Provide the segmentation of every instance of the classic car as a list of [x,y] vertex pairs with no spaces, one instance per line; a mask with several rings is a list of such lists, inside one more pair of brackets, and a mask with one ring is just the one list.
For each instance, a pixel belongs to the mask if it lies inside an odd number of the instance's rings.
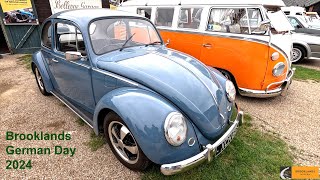
[[41,37],[42,41],[41,49],[33,55],[32,67],[40,92],[44,95],[52,94],[64,103],[90,126],[96,134],[103,134],[112,151],[121,163],[132,170],[143,170],[152,162],[161,165],[161,172],[166,175],[170,175],[184,171],[206,161],[210,161],[221,153],[231,141],[242,122],[243,114],[236,105],[235,100],[236,91],[234,85],[215,69],[207,67],[195,58],[177,51],[166,48],[154,25],[147,18],[126,12],[103,9],[85,9],[60,12],[49,17],[43,24]]
[[308,24],[301,20],[301,16],[297,16],[289,15],[291,16],[287,16],[291,24],[295,29],[293,32],[292,37],[293,44],[292,57],[292,61],[293,63],[297,63],[303,61],[304,59],[315,58],[320,58],[320,29],[314,29],[309,27]]

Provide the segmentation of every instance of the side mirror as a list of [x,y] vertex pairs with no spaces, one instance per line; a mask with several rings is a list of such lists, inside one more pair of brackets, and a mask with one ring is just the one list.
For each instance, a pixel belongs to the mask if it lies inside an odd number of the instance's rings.
[[82,57],[81,53],[79,52],[71,51],[67,51],[65,54],[65,59],[68,61],[76,61],[81,59]]
[[298,29],[302,28],[303,27],[299,24],[295,27]]
[[269,20],[265,20],[260,22],[260,24],[259,28],[260,26],[259,30],[262,31],[268,31],[270,29],[271,25],[271,21]]

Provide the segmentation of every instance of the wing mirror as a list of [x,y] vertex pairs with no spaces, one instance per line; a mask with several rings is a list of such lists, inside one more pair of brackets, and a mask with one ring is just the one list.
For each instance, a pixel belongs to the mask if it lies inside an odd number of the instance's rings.
[[269,20],[263,20],[265,21],[261,21],[260,24],[260,30],[263,31],[268,31],[270,29],[271,25],[271,21]]
[[299,23],[296,27],[297,29],[301,29],[302,27]]
[[76,61],[81,59],[82,57],[81,53],[79,52],[71,51],[67,51],[65,54],[65,59],[68,61]]

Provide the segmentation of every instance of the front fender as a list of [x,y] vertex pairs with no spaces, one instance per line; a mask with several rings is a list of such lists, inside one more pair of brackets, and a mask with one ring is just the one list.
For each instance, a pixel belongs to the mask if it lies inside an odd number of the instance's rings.
[[[38,51],[34,53],[32,57],[32,63],[34,63],[38,68],[41,75],[42,76],[45,88],[48,93],[53,90],[53,86],[49,75],[47,71],[46,66],[45,66],[43,57],[40,51]],[[34,71],[33,67],[32,70]]]
[[[144,153],[150,160],[157,164],[171,163],[183,160],[192,156],[200,152],[199,145],[192,125],[188,119],[187,124],[188,129],[186,141],[178,147],[174,147],[167,142],[164,133],[164,122],[168,114],[175,111],[180,112],[171,103],[157,94],[150,91],[137,88],[120,88],[115,90],[114,90],[102,97],[102,98],[98,103],[95,110],[93,126],[96,133],[98,133],[99,126],[98,115],[100,111],[106,108],[112,110],[120,116],[126,124]],[[189,146],[187,142],[192,137],[197,141],[193,146]]]

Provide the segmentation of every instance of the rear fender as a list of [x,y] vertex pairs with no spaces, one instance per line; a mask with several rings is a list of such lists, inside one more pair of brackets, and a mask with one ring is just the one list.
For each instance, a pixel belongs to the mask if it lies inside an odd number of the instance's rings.
[[36,68],[37,66],[39,70],[41,75],[42,76],[46,91],[49,93],[53,90],[53,86],[49,75],[45,65],[44,59],[40,51],[38,51],[34,53],[32,57],[32,63],[31,65],[33,73],[35,73],[34,71],[34,67],[32,66],[36,65]]
[[[146,90],[135,88],[120,88],[115,90],[114,90],[102,97],[102,98],[98,103],[95,110],[93,126],[96,134],[99,134],[99,129],[103,122],[99,122],[98,115],[106,109],[113,111],[121,117],[128,127],[145,155],[153,162],[157,164],[173,163],[187,158],[197,154],[200,150],[196,136],[192,125],[188,119],[187,124],[188,129],[186,141],[182,145],[175,147],[169,144],[166,140],[164,132],[164,122],[168,114],[172,112],[179,112],[171,103],[157,94]],[[192,137],[197,141],[193,146],[189,146],[187,142]]]

